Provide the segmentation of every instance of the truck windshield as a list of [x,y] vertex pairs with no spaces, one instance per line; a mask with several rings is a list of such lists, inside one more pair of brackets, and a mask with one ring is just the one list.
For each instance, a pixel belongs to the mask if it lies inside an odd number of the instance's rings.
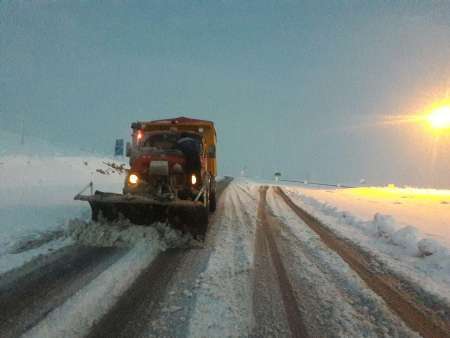
[[145,140],[143,144],[143,147],[149,147],[162,150],[167,150],[176,149],[178,135],[170,133],[160,133],[156,134],[152,134],[148,136]]

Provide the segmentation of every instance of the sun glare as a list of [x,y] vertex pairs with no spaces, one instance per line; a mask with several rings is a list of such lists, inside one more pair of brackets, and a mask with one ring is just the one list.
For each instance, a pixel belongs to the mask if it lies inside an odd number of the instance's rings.
[[450,129],[450,105],[446,105],[448,106],[444,106],[437,108],[432,111],[428,117],[428,121],[433,128],[438,129]]
[[361,187],[348,189],[344,189],[344,193],[365,198],[377,200],[390,200],[401,201],[402,199],[411,201],[412,200],[430,201],[441,203],[444,201],[446,206],[450,201],[450,190],[415,188],[410,187],[404,188],[397,187],[390,183],[387,187]]

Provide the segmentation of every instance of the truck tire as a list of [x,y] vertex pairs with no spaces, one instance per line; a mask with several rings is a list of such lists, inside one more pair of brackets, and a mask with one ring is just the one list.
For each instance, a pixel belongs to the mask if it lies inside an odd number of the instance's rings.
[[209,211],[211,212],[215,212],[216,208],[216,195],[214,190],[213,189],[210,193],[209,200]]

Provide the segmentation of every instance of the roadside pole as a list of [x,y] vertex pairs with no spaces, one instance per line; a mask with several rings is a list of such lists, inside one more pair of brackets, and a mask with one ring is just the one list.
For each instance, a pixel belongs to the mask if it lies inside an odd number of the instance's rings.
[[22,118],[21,123],[21,137],[20,144],[23,145],[25,144],[25,118]]

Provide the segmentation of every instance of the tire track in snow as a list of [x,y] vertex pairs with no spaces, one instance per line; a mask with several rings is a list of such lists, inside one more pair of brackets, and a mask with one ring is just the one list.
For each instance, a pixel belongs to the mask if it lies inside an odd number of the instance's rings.
[[288,326],[291,336],[296,337],[307,337],[308,333],[304,324],[302,315],[297,304],[294,290],[290,282],[275,241],[270,217],[267,207],[267,203],[266,199],[268,186],[260,187],[260,199],[258,207],[258,224],[256,238],[255,257],[254,307],[256,322],[256,332],[253,334],[257,337],[264,336],[287,336],[286,332],[283,332],[283,321]]
[[127,292],[123,295],[110,312],[97,323],[91,331],[88,337],[92,338],[97,337],[140,337],[147,328],[164,297],[168,292],[167,288],[177,269],[182,263],[185,251],[172,249],[159,255],[147,270],[142,273]]
[[[73,246],[62,249],[63,253],[55,260],[16,279],[10,280],[7,284],[0,287],[0,337],[16,337],[23,333],[44,318],[47,314],[60,305],[67,299],[116,261],[126,251],[115,248],[98,248]],[[52,255],[59,255],[58,251]]]
[[[240,183],[233,183],[227,191],[223,199],[224,203],[223,212],[213,225],[208,237],[208,246],[212,251],[206,269],[199,279],[194,310],[190,319],[188,337],[247,337],[252,333],[254,325],[254,318],[252,308],[252,275],[253,267],[254,239],[256,231],[256,216],[257,204],[242,194],[237,187]],[[246,204],[243,204],[239,197],[244,198]]]
[[373,273],[370,268],[370,263],[366,257],[356,248],[343,240],[336,237],[333,232],[328,229],[315,218],[294,203],[284,192],[281,188],[277,187],[275,191],[300,219],[308,225],[321,239],[329,248],[337,253],[360,277],[376,294],[382,298],[392,311],[398,315],[410,329],[419,333],[424,337],[450,337],[450,326],[427,309],[413,301],[409,296],[397,287],[402,282],[394,276],[385,276]]

